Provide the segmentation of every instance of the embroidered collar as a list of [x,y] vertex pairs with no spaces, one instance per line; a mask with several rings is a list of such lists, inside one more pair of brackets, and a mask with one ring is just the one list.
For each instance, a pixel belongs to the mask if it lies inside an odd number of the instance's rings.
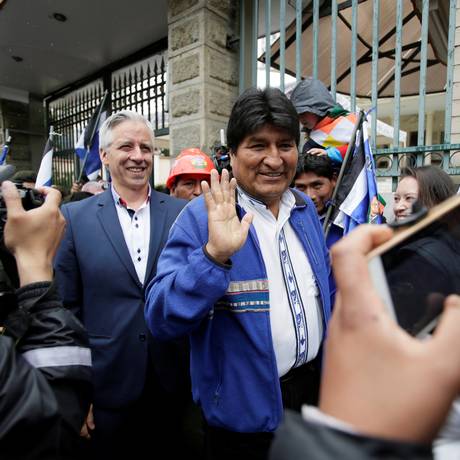
[[[240,201],[248,203],[253,206],[256,211],[261,212],[266,212],[268,209],[267,205],[259,199],[247,193],[244,189],[237,185],[237,200],[241,205]],[[281,197],[280,202],[280,207],[285,206],[291,209],[298,203],[296,197],[291,189],[287,189]],[[301,203],[305,205],[305,202]]]

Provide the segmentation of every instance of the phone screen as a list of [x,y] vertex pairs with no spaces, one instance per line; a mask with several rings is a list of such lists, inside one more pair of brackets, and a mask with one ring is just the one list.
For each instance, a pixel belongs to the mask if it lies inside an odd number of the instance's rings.
[[389,307],[399,325],[409,333],[415,336],[423,336],[432,331],[443,308],[444,299],[450,294],[460,294],[460,211],[458,207],[449,212],[439,219],[415,233],[403,242],[397,245],[370,261],[370,269],[376,287],[385,302]]

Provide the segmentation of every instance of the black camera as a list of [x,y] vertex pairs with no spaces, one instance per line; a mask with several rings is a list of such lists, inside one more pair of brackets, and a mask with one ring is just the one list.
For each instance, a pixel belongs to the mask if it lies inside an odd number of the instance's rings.
[[[0,260],[4,270],[11,284],[10,288],[15,288],[19,287],[19,280],[15,258],[7,249],[4,242],[4,230],[7,219],[7,209],[1,191],[0,192]],[[34,209],[42,205],[44,201],[44,197],[36,190],[23,187],[22,182],[14,182],[21,198],[23,208],[26,210]],[[14,166],[10,165],[2,165],[0,168],[0,184],[5,180],[9,179],[15,172]],[[7,286],[1,279],[0,281],[0,295],[1,295],[8,291]]]
[[218,173],[221,174],[223,169],[227,169],[231,174],[230,156],[228,147],[218,142],[216,142],[211,149],[211,158]]

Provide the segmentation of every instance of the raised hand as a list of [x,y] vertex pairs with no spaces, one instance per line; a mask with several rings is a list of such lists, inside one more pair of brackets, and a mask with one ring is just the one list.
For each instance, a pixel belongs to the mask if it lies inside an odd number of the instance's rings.
[[59,209],[61,195],[59,191],[49,187],[38,188],[40,192],[46,196],[44,204],[38,208],[25,211],[22,205],[21,199],[15,186],[12,182],[4,181],[2,185],[2,191],[7,210],[7,220],[4,232],[4,240],[6,246],[16,259],[20,282],[21,286],[32,282],[53,280],[53,269],[52,262],[65,228],[65,220]]
[[240,220],[236,212],[235,201],[236,180],[233,177],[229,182],[229,173],[225,168],[222,172],[221,180],[219,183],[219,176],[216,170],[211,171],[211,186],[205,180],[201,183],[208,214],[208,223],[209,239],[206,245],[206,249],[209,254],[220,263],[224,263],[237,251],[242,247],[246,240],[251,222],[253,218],[252,214],[248,213]]
[[313,148],[311,149],[310,149],[306,152],[309,154],[321,156],[327,155],[327,151],[325,149],[317,148]]

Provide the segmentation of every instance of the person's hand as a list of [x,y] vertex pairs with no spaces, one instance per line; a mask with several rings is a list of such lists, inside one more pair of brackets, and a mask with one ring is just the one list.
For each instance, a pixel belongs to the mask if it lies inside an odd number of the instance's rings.
[[93,404],[91,404],[86,418],[83,424],[80,432],[80,436],[88,440],[91,439],[91,433],[95,428],[95,426],[93,414]]
[[82,185],[80,182],[76,181],[75,180],[72,184],[71,188],[70,193],[73,193],[81,191]]
[[325,149],[317,148],[312,148],[307,151],[307,154],[318,155],[318,156],[327,155],[327,151]]
[[460,296],[451,296],[446,299],[444,313],[433,337],[425,342],[412,337],[402,330],[390,316],[372,284],[368,269],[366,254],[372,249],[390,238],[392,233],[388,227],[380,226],[362,225],[336,244],[332,250],[333,267],[338,289],[338,293],[325,347],[325,357],[319,407],[325,413],[350,424],[360,432],[380,437],[415,442],[430,442],[435,436],[445,419],[452,403],[460,389]]
[[208,221],[209,239],[206,245],[206,249],[210,256],[219,262],[224,263],[245,243],[253,216],[249,213],[245,214],[242,220],[240,221],[236,212],[235,201],[236,180],[233,177],[229,183],[229,172],[225,169],[223,169],[220,184],[217,170],[211,170],[211,186],[205,181],[201,182],[203,192],[208,214]]
[[7,220],[4,231],[4,239],[6,247],[15,257],[21,286],[38,281],[51,281],[53,277],[53,269],[52,262],[65,228],[65,220],[59,209],[61,195],[59,191],[48,187],[38,188],[39,192],[45,195],[45,201],[42,206],[28,211],[24,210],[18,191],[12,182],[4,181],[2,185],[2,191],[7,210]]

